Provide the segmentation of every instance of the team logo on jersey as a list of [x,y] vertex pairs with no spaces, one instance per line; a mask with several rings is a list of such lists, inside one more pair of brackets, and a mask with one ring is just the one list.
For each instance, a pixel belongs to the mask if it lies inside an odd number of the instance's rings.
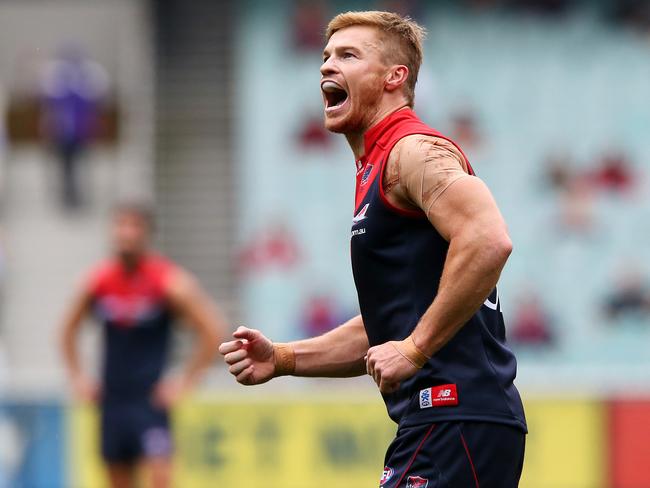
[[370,176],[372,172],[373,166],[373,164],[368,164],[365,169],[362,175],[360,182],[360,186],[364,186],[367,183]]
[[406,488],[427,488],[429,480],[425,478],[423,478],[419,476],[408,476],[407,481]]
[[382,476],[380,480],[380,487],[382,487],[392,478],[394,474],[394,470],[393,469],[389,467],[385,467]]
[[123,296],[116,294],[111,294],[103,297],[97,300],[96,310],[98,315],[104,320],[123,326],[139,325],[140,326],[152,325],[152,323],[161,313],[161,307],[157,300],[153,298],[144,296],[140,297],[128,296]]
[[367,218],[366,214],[369,207],[369,202],[362,207],[362,209],[354,216],[352,221],[354,225],[359,224],[358,223]]

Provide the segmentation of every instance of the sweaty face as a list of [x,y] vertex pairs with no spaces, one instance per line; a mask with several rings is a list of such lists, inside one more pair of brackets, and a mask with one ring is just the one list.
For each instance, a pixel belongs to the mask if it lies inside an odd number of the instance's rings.
[[150,232],[149,225],[145,218],[134,213],[122,212],[114,216],[112,227],[112,239],[114,251],[121,257],[132,258],[140,255],[145,252],[149,244]]
[[323,63],[321,67],[321,88],[324,104],[325,127],[330,131],[344,134],[365,131],[377,113],[384,90],[384,85],[388,68],[382,60],[382,44],[375,28],[367,26],[352,26],[337,31],[331,36],[323,53]]

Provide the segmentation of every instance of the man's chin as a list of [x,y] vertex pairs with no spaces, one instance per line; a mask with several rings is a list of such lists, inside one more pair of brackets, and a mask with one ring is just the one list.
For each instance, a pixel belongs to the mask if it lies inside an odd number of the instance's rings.
[[117,249],[116,254],[120,260],[126,263],[131,263],[136,262],[143,256],[144,252],[139,249],[132,249]]
[[329,131],[330,132],[340,134],[344,133],[344,128],[339,125],[335,124],[329,124],[326,120],[325,125],[325,129]]
[[352,131],[351,125],[348,120],[344,117],[331,118],[325,115],[324,122],[325,129],[333,133],[345,134]]

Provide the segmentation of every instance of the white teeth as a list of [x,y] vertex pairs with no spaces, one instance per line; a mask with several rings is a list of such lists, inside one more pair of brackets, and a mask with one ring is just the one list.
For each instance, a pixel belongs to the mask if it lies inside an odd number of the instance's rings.
[[334,82],[330,81],[326,81],[322,83],[321,87],[324,92],[331,92],[339,90],[343,90],[343,88],[339,85]]

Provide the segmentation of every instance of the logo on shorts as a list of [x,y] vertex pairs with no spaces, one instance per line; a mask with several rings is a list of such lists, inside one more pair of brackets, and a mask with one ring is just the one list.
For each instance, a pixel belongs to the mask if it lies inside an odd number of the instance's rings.
[[449,384],[445,385],[442,385],[421,390],[419,394],[419,403],[421,409],[445,406],[453,406],[458,405],[458,399],[457,388],[455,384]]
[[427,488],[429,480],[425,478],[423,478],[419,476],[408,476],[407,481],[406,488]]
[[172,442],[170,433],[168,429],[161,427],[154,427],[145,431],[142,438],[142,446],[143,454],[147,457],[165,457],[170,455],[172,451]]
[[393,477],[394,471],[393,469],[389,467],[385,467],[383,473],[383,474],[380,480],[380,487],[384,486],[389,480]]

